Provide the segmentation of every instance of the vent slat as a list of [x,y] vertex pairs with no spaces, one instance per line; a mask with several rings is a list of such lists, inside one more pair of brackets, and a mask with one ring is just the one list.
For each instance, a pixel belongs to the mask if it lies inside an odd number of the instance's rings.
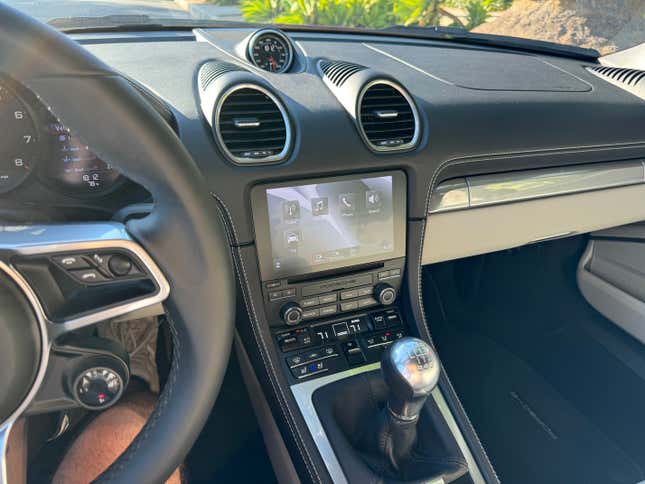
[[645,80],[645,71],[636,69],[631,69],[619,67],[603,66],[593,66],[586,68],[590,71],[600,77],[620,83],[630,87],[635,87]]
[[241,71],[245,71],[246,69],[231,63],[222,61],[208,61],[201,66],[199,71],[198,78],[199,85],[202,91],[205,91],[212,82],[223,75],[229,72]]
[[[416,137],[419,128],[416,122],[416,117],[413,107],[399,89],[389,84],[383,83],[377,83],[369,87],[364,93],[359,106],[359,119],[362,130],[369,143],[376,149],[385,150],[407,149]],[[380,118],[376,115],[381,111],[386,112],[396,111],[397,117]]]
[[[278,161],[277,156],[286,153],[289,136],[287,120],[274,100],[258,88],[245,87],[236,90],[225,99],[220,108],[217,123],[218,133],[225,148],[235,161],[247,162]],[[259,122],[259,126],[238,127],[235,123],[235,118],[250,118]]]
[[360,65],[342,61],[321,60],[318,65],[324,77],[327,78],[330,82],[338,87],[342,86],[350,77],[366,68]]

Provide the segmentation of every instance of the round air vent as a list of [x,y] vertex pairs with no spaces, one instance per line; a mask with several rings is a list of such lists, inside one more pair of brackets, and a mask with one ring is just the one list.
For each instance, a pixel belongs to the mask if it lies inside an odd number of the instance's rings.
[[216,136],[222,150],[234,162],[240,164],[253,164],[274,163],[284,160],[290,151],[292,142],[292,132],[289,120],[285,109],[277,97],[266,89],[256,84],[240,84],[229,89],[222,95],[217,104],[214,119]]
[[400,86],[388,80],[374,80],[365,85],[359,94],[357,107],[359,131],[370,148],[379,152],[408,150],[414,148],[418,141],[420,133],[419,115],[411,96]]

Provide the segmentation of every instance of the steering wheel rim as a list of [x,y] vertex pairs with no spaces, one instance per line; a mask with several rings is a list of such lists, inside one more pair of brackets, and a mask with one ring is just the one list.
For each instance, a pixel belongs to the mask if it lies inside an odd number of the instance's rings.
[[126,228],[131,237],[142,246],[161,269],[170,285],[170,294],[165,304],[174,340],[173,362],[168,381],[150,418],[135,440],[113,465],[99,477],[98,481],[152,483],[164,481],[181,463],[200,432],[212,408],[227,366],[233,336],[235,304],[235,286],[231,255],[221,215],[196,164],[173,131],[127,81],[65,35],[5,5],[0,4],[0,70],[33,91],[68,126],[73,127],[101,158],[111,163],[131,179],[147,188],[156,202],[152,213],[143,219],[128,222]]

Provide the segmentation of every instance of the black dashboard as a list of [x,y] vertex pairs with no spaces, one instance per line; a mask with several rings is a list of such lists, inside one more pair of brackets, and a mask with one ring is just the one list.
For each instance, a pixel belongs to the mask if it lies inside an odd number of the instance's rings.
[[[106,64],[127,77],[177,135],[194,160],[223,219],[246,311],[237,329],[258,372],[273,407],[282,411],[281,431],[293,435],[288,444],[306,467],[334,469],[301,450],[321,445],[299,431],[308,424],[311,436],[323,435],[306,418],[311,394],[296,402],[303,414],[291,413],[298,392],[284,390],[334,375],[376,369],[383,348],[410,334],[431,341],[422,301],[421,266],[431,196],[439,183],[456,178],[598,163],[619,165],[641,175],[645,153],[645,102],[592,72],[598,61],[585,50],[566,56],[554,50],[545,52],[424,39],[419,36],[301,29],[259,31],[254,28],[220,28],[185,31],[77,33],[72,37]],[[0,93],[12,107],[3,121],[9,135],[0,164],[0,215],[19,222],[110,219],[124,206],[153,201],[147,191],[121,175],[63,124],[35,96],[6,80]],[[441,384],[453,414],[467,422],[448,381]],[[459,430],[473,441],[474,431],[464,424]],[[486,468],[486,456],[475,451],[478,466]]]

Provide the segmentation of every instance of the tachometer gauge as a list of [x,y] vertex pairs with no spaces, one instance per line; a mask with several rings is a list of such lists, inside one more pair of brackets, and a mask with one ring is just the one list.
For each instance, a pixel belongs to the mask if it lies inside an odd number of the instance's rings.
[[28,107],[8,84],[0,83],[0,125],[2,132],[0,136],[0,193],[5,193],[17,187],[31,174],[37,162],[39,153],[38,148],[39,141],[36,125]]
[[293,58],[293,49],[290,40],[281,31],[270,29],[264,29],[257,32],[251,37],[248,47],[248,54],[251,61],[259,68],[270,72],[279,73],[287,71],[291,65]]
[[104,193],[115,187],[121,179],[121,174],[109,164],[101,159],[75,134],[69,129],[58,121],[53,120],[47,124],[47,131],[50,138],[49,157],[42,173],[48,180],[53,182],[71,195],[81,196]]

